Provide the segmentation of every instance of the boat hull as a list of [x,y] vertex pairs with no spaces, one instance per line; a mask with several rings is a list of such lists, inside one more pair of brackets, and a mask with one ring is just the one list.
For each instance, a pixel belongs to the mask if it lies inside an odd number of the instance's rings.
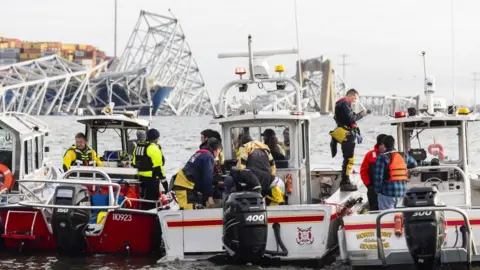
[[[125,209],[119,209],[108,213],[104,224],[89,224],[86,231],[86,244],[85,249],[86,253],[116,253],[147,254],[156,250],[160,245],[160,236],[158,224],[158,219],[155,212],[149,213],[144,213],[132,211]],[[9,249],[21,249],[35,251],[57,251],[57,247],[54,236],[41,210],[25,207],[5,207],[0,210],[0,215],[2,222],[2,231],[3,247]]]

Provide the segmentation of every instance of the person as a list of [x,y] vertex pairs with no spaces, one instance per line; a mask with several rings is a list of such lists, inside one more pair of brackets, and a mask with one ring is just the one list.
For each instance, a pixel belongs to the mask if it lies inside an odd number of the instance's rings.
[[286,157],[284,149],[280,146],[279,142],[273,129],[265,129],[261,136],[263,136],[264,142],[269,148],[273,157],[275,161],[280,160],[286,160]]
[[[147,132],[145,141],[141,141],[134,149],[132,163],[134,167],[138,169],[139,180],[142,186],[141,197],[146,200],[158,201],[160,189],[160,181],[165,191],[168,189],[165,172],[163,166],[162,156],[163,154],[157,143],[159,139],[160,135],[159,131],[156,129],[149,129]],[[156,207],[154,203],[142,203],[142,209],[148,210]]]
[[283,144],[281,145],[284,150],[286,154],[287,160],[290,156],[290,133],[288,125],[283,131],[283,135],[284,139]]
[[275,176],[276,172],[276,167],[275,162],[268,146],[258,141],[254,141],[249,134],[244,134],[242,137],[242,144],[239,150],[239,157],[237,161],[237,168],[241,170],[247,168],[253,171],[262,183],[264,176],[260,175],[263,173],[267,175]]
[[377,194],[375,193],[375,189],[373,184],[373,180],[375,176],[375,167],[377,158],[379,154],[384,152],[385,148],[383,142],[384,138],[388,135],[383,134],[379,134],[376,139],[377,141],[372,150],[368,151],[363,160],[360,170],[361,179],[368,190],[367,195],[369,206],[370,211],[378,210],[378,205]]
[[136,133],[136,140],[129,140],[127,143],[127,150],[129,154],[133,154],[133,149],[141,142],[146,140],[146,132],[143,130],[138,129]]
[[224,185],[223,200],[227,199],[228,195],[234,192],[242,192],[246,191],[257,192],[261,193],[262,189],[260,181],[252,171],[247,169],[242,170],[232,170],[229,176],[225,178]]
[[385,152],[380,154],[377,158],[375,168],[376,171],[374,181],[375,191],[378,196],[378,204],[379,210],[393,209],[401,202],[406,192],[406,188],[408,179],[408,168],[412,168],[417,166],[416,161],[410,156],[406,154],[406,161],[402,154],[398,152],[394,149],[395,139],[391,136],[386,136],[383,141],[385,149]]
[[271,176],[269,182],[262,183],[258,178],[252,170],[246,169],[241,170],[233,170],[230,176],[225,179],[224,184],[225,190],[224,188],[223,200],[227,199],[228,195],[233,192],[253,191],[260,192],[265,199],[268,206],[273,206],[280,205],[284,204],[285,184],[279,177]]
[[104,166],[94,149],[90,148],[87,144],[87,139],[84,133],[77,133],[75,136],[75,144],[70,147],[65,153],[63,159],[63,169],[65,172],[69,170],[71,166],[75,165],[84,166]]
[[215,202],[213,196],[213,180],[214,160],[219,154],[222,149],[221,141],[214,138],[209,138],[202,149],[197,150],[190,158],[182,169],[179,169],[173,182],[173,189],[176,194],[178,204],[181,209],[186,210],[199,209],[205,206],[211,208],[215,206]]
[[342,171],[342,178],[340,184],[340,191],[355,191],[358,189],[356,185],[352,184],[350,180],[350,176],[354,162],[354,158],[355,140],[357,139],[360,144],[361,140],[361,135],[356,123],[358,121],[367,115],[371,111],[362,111],[358,114],[354,112],[351,106],[355,103],[359,96],[358,92],[354,88],[347,91],[346,96],[340,99],[336,102],[334,119],[337,126],[330,134],[332,136],[331,145],[332,157],[335,157],[337,150],[337,143],[340,143],[343,156]]

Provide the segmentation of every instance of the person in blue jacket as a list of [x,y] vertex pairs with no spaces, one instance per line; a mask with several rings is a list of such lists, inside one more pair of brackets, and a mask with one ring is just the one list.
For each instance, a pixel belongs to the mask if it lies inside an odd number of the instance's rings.
[[200,209],[204,207],[214,207],[215,203],[213,196],[213,174],[215,161],[222,149],[221,141],[215,138],[209,138],[204,146],[203,146],[193,154],[183,168],[178,171],[173,182],[173,189],[176,193],[177,201],[181,209],[185,210]]

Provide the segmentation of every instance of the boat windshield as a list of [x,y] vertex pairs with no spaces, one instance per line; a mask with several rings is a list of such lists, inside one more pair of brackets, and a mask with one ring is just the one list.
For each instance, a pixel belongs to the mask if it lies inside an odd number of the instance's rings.
[[438,158],[440,162],[453,163],[459,160],[460,153],[458,133],[458,129],[452,128],[437,128],[433,129],[416,129],[412,131],[410,146],[411,149],[416,149],[420,148],[425,150],[427,156],[425,161],[430,161],[434,158]]
[[13,138],[12,134],[8,131],[2,128],[0,128],[0,150],[12,151],[13,149]]
[[[290,128],[287,126],[253,126],[249,127],[235,127],[230,130],[232,138],[232,157],[233,159],[237,158],[239,148],[242,144],[242,138],[247,134],[251,136],[254,141],[259,141],[268,145],[272,154],[276,160],[289,160],[290,158],[289,152]],[[282,154],[285,158],[281,159]],[[273,139],[271,135],[275,135]],[[275,147],[275,150],[272,149]]]

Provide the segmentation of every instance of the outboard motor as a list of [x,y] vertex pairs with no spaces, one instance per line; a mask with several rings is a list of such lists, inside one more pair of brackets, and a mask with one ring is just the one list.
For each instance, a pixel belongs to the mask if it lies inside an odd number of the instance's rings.
[[223,244],[229,255],[236,259],[247,262],[252,262],[260,260],[264,256],[266,248],[268,232],[268,223],[265,202],[261,194],[257,192],[237,192],[229,195],[225,202],[223,210]]
[[[441,249],[445,239],[445,217],[443,211],[421,211],[417,212],[403,212],[404,222],[404,229],[407,245],[416,265],[420,269],[434,269],[440,262]],[[407,191],[403,201],[404,207],[413,207],[442,206],[436,187],[415,187],[408,190]]]
[[[90,220],[91,212],[87,209],[75,209],[55,208],[52,217],[52,228],[57,248],[59,252],[73,254],[83,252],[86,244],[84,232]],[[79,185],[62,185],[56,187],[53,199],[53,203],[56,205],[81,206],[90,206],[90,199],[88,190],[85,186]]]

